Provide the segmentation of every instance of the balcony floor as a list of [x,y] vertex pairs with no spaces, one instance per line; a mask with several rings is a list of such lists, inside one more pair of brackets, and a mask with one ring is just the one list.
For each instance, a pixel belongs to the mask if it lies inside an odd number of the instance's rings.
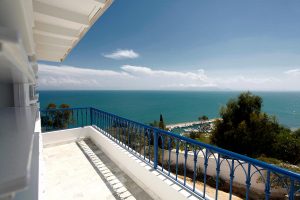
[[44,195],[44,199],[48,200],[61,199],[67,200],[69,199],[76,200],[87,199],[91,200],[96,199],[129,199],[143,199],[147,200],[152,198],[132,180],[96,146],[88,139],[85,140],[47,147],[43,148],[43,155],[45,168],[44,173],[44,182],[45,188]]

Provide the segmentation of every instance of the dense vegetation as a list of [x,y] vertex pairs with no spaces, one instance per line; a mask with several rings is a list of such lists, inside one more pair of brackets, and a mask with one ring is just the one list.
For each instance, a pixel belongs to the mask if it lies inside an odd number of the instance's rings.
[[[56,104],[53,103],[49,103],[46,109],[49,111],[47,116],[43,116],[41,117],[41,121],[42,127],[48,127],[52,129],[60,129],[65,128],[70,124],[72,123],[71,114],[72,114],[70,110],[59,111],[55,110],[57,108]],[[61,108],[69,108],[71,107],[67,104],[62,104],[58,107]]]
[[249,92],[242,93],[235,99],[231,99],[226,106],[222,107],[220,113],[222,120],[216,122],[214,129],[211,136],[211,142],[218,146],[232,151],[254,157],[267,156],[288,162],[292,164],[296,164],[300,162],[300,129],[294,132],[287,128],[279,124],[276,120],[276,118],[261,111],[263,101],[261,97],[254,95]]

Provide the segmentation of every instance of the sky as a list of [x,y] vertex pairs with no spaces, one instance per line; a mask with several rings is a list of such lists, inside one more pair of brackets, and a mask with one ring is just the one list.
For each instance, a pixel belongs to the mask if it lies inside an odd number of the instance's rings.
[[62,63],[46,62],[39,62],[39,89],[44,90],[58,90],[67,89],[90,90],[243,90],[266,91],[300,91],[300,0],[247,0],[243,1],[235,0],[115,0],[111,7],[100,18]]

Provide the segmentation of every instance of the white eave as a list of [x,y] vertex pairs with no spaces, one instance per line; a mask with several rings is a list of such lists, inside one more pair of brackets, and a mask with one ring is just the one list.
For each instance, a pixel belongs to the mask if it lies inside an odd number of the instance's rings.
[[113,0],[33,0],[33,14],[34,20],[33,35],[35,46],[37,60],[60,62],[65,59],[65,58],[72,49],[80,40],[94,23],[112,3]]

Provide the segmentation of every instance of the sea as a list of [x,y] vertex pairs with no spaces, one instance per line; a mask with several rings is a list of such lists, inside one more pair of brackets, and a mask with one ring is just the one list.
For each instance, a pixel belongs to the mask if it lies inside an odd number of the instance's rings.
[[[159,119],[161,113],[166,124],[185,122],[197,120],[199,116],[205,115],[211,118],[219,118],[219,109],[227,103],[229,99],[237,97],[240,93],[236,91],[117,91],[113,91],[39,91],[40,99],[40,105],[41,109],[45,109],[49,103],[54,103],[58,106],[63,103],[68,104],[72,107],[93,107],[124,117],[136,121],[149,124],[149,123]],[[276,117],[279,122],[289,128],[295,129],[300,127],[300,92],[252,92],[262,97],[263,101],[263,111]]]

